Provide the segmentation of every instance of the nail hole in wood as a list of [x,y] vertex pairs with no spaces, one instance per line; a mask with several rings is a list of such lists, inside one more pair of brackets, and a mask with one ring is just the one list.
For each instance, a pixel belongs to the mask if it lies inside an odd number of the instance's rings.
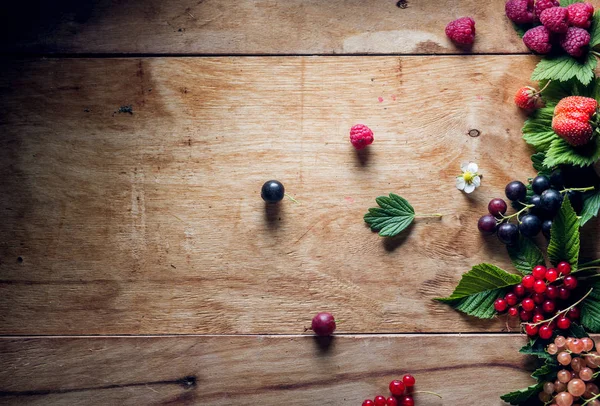
[[406,9],[408,6],[408,1],[406,0],[399,0],[396,4],[397,7],[402,9]]
[[19,263],[23,263],[23,259],[20,255],[17,259],[18,264]]
[[476,129],[470,129],[468,133],[469,136],[474,138],[480,136],[480,131]]

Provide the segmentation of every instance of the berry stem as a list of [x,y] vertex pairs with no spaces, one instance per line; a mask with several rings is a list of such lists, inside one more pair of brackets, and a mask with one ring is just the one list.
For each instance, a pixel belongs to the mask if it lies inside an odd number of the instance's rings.
[[593,400],[594,400],[600,397],[600,394],[598,394],[591,398],[586,400],[581,406],[584,406],[589,403]]
[[578,188],[570,188],[561,190],[561,191],[559,192],[563,194],[571,191],[574,192],[583,192],[590,191],[595,189],[595,186],[588,186],[590,187]]
[[550,323],[551,322],[560,316],[565,314],[569,311],[574,308],[578,305],[590,295],[594,289],[592,287],[585,295],[572,305],[569,307],[563,310],[558,311],[552,318],[540,321],[536,323],[522,323],[522,325],[538,326],[542,324]]
[[509,220],[514,217],[516,216],[518,221],[519,219],[519,215],[525,211],[535,206],[536,205],[530,204],[525,204],[521,202],[518,202],[524,205],[522,209],[515,213],[511,215],[507,216],[501,215],[501,218],[497,220],[497,224],[503,223],[505,221]]
[[413,394],[421,393],[425,394],[429,394],[434,395],[440,398],[442,398],[442,395],[439,394],[434,392],[428,391],[414,391]]
[[293,202],[297,204],[300,204],[300,202],[298,201],[292,196],[287,193],[285,193],[283,194],[287,197]]
[[443,214],[438,213],[435,213],[431,214],[415,214],[415,218],[420,218],[437,217],[443,217]]
[[595,51],[590,51],[592,54],[598,57],[600,57],[600,53],[599,53]]
[[537,90],[535,94],[540,94],[549,86],[552,81],[553,80],[548,80],[548,82],[544,85],[543,89],[542,87],[538,92]]

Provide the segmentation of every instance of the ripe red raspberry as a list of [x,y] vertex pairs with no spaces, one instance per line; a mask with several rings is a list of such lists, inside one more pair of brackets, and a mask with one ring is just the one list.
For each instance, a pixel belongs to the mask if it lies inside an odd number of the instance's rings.
[[517,24],[528,24],[534,22],[533,3],[535,3],[531,0],[509,0],[505,5],[505,12],[507,17],[512,21]]
[[472,18],[468,17],[463,17],[449,23],[446,27],[445,30],[446,35],[454,42],[461,45],[469,45],[473,44],[475,35],[475,22]]
[[568,22],[569,15],[567,9],[563,7],[552,7],[545,10],[541,13],[539,18],[542,23],[549,31],[559,33],[565,33],[569,27]]
[[560,40],[560,44],[563,49],[570,55],[574,57],[580,57],[586,52],[586,48],[590,41],[591,37],[588,31],[582,28],[576,27],[569,27],[566,33]]
[[550,41],[550,32],[546,27],[542,25],[530,29],[524,34],[523,39],[524,44],[531,50],[537,53],[541,54],[545,54],[550,52],[552,48]]
[[538,19],[542,12],[547,9],[553,7],[560,6],[560,5],[559,1],[555,0],[536,0],[534,6],[534,16]]
[[591,25],[591,20],[593,16],[594,11],[594,7],[589,3],[575,3],[567,6],[568,14],[568,21],[569,25],[577,27],[582,28],[588,29]]
[[361,124],[357,124],[352,127],[350,131],[350,140],[352,144],[356,150],[360,150],[371,144],[374,140],[373,133],[366,125]]

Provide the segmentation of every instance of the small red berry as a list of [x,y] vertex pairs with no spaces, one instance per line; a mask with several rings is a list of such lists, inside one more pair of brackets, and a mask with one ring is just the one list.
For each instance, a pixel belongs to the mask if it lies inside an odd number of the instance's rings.
[[534,284],[534,288],[533,288],[536,293],[540,293],[540,294],[545,292],[547,288],[545,281],[541,280],[536,280]]
[[472,18],[468,17],[463,17],[449,23],[446,27],[445,30],[446,35],[455,43],[461,45],[468,45],[473,44],[475,37],[475,22]]
[[534,293],[532,296],[532,298],[535,304],[541,304],[543,303],[545,299],[545,295],[540,293]]
[[527,289],[531,289],[534,287],[535,279],[533,275],[525,275],[522,279],[522,285]]
[[321,336],[329,336],[335,331],[336,327],[336,323],[334,317],[331,313],[324,312],[320,312],[315,315],[312,320],[311,328],[316,335]]
[[403,381],[399,380],[392,380],[389,385],[389,389],[392,394],[396,396],[399,396],[403,394],[405,390],[405,385]]
[[543,314],[534,314],[533,319],[533,323],[538,323],[544,320],[545,320]]
[[494,303],[494,307],[497,312],[504,312],[507,308],[507,302],[506,300],[502,298],[498,298]]
[[557,327],[560,329],[564,330],[568,329],[571,325],[571,321],[569,318],[565,317],[559,317],[557,320]]
[[508,310],[508,315],[511,317],[516,317],[518,314],[519,313],[517,308],[515,307],[510,307]]
[[533,300],[529,298],[527,298],[523,300],[521,305],[522,305],[523,310],[529,311],[533,311],[534,307],[535,309],[535,304]]
[[561,300],[565,300],[569,298],[570,294],[570,291],[564,287],[559,287],[561,288],[558,288],[559,293],[559,297]]
[[369,399],[365,400],[362,404],[362,406],[374,406],[374,402],[372,400]]
[[548,300],[544,302],[542,306],[544,312],[550,314],[550,313],[554,313],[556,308],[555,303],[554,301]]
[[569,274],[571,271],[571,267],[569,263],[565,261],[561,261],[557,266],[557,269],[560,274],[565,275]]
[[542,265],[538,265],[533,268],[532,273],[535,279],[544,279],[547,269]]
[[576,277],[569,275],[570,276],[566,276],[563,281],[565,288],[569,290],[572,290],[576,288],[578,284]]
[[517,304],[518,300],[516,294],[512,293],[508,293],[507,295],[506,293],[505,299],[508,305],[510,306],[514,306]]
[[522,109],[531,111],[539,108],[543,107],[544,103],[540,97],[540,93],[535,89],[528,86],[519,88],[514,97],[514,101],[517,106]]
[[554,299],[558,297],[559,292],[557,287],[553,285],[548,285],[545,294],[548,299]]
[[398,406],[398,402],[396,398],[392,396],[391,396],[387,398],[386,402],[386,406]]
[[517,297],[522,297],[525,295],[526,291],[525,287],[521,284],[516,284],[513,290],[513,291]]
[[407,374],[403,376],[402,380],[406,387],[409,388],[414,386],[416,382],[416,380],[412,375],[408,374]]
[[576,320],[580,318],[581,313],[579,308],[578,307],[574,307],[567,312],[567,317],[572,320]]
[[538,333],[538,327],[530,324],[526,324],[525,327],[526,334],[529,336],[536,336]]
[[549,327],[544,325],[539,328],[539,332],[538,333],[541,339],[546,339],[546,340],[551,338],[553,334],[553,332],[552,328]]
[[521,310],[519,314],[521,321],[530,321],[532,317],[532,313],[531,311]]
[[386,398],[380,395],[379,395],[375,397],[374,402],[374,406],[386,406]]
[[415,405],[413,397],[409,395],[405,395],[407,396],[403,396],[401,400],[401,406],[413,406]]
[[550,268],[546,271],[545,278],[548,282],[553,282],[557,280],[559,274],[557,270],[553,268]]
[[373,143],[374,138],[373,133],[371,129],[365,125],[361,124],[355,124],[350,130],[350,140],[352,144],[356,150],[360,150]]

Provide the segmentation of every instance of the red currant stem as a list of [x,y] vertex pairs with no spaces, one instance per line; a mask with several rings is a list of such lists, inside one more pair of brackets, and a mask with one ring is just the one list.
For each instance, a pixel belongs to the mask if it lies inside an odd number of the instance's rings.
[[442,395],[439,394],[434,392],[428,391],[415,391],[411,393],[414,394],[421,393],[425,394],[429,394],[434,395],[440,398],[442,398]]
[[586,400],[585,402],[580,405],[583,406],[584,406],[589,403],[593,400],[594,400],[600,397],[600,394],[598,394],[591,398]]
[[591,294],[594,289],[592,287],[584,296],[572,305],[569,307],[563,310],[558,311],[555,316],[549,319],[543,320],[536,323],[520,323],[523,325],[537,326],[543,324],[549,323],[551,322],[560,316],[567,313],[569,311],[574,308],[583,301]]
[[583,192],[590,191],[595,189],[595,186],[588,186],[590,187],[576,188],[567,188],[560,191],[560,193],[566,193],[570,191],[577,192]]
[[509,220],[514,217],[517,216],[517,220],[518,220],[518,216],[523,212],[530,208],[534,207],[534,205],[532,204],[525,204],[521,202],[518,202],[524,205],[525,207],[518,211],[518,212],[508,216],[501,215],[501,218],[496,222],[499,224],[505,221],[505,220]]
[[300,202],[298,201],[292,196],[286,193],[283,194],[287,197],[293,202],[297,204],[300,204]]
[[583,268],[583,267],[594,266],[596,265],[600,266],[600,259],[597,259],[581,264],[578,265]]
[[596,269],[600,269],[600,266],[590,266],[586,267],[579,268],[575,271],[570,273],[578,273],[576,272],[591,270]]

